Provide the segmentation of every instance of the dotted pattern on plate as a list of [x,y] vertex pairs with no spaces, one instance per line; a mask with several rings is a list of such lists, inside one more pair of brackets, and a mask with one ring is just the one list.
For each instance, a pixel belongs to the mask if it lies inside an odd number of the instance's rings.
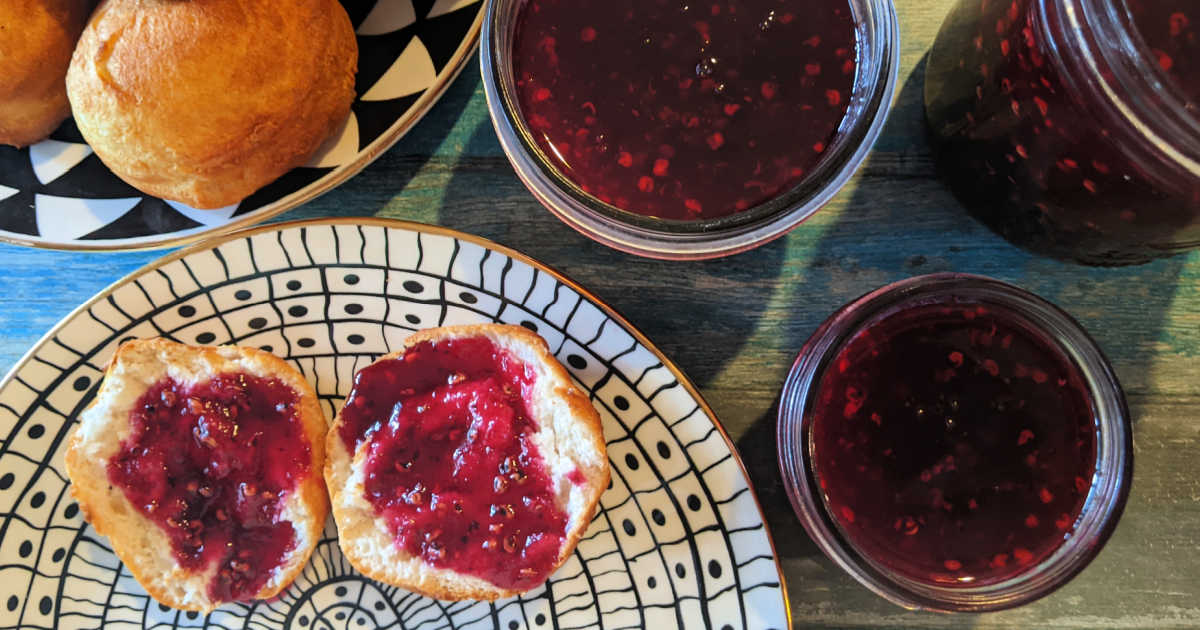
[[[601,308],[550,273],[469,240],[406,228],[314,222],[255,232],[162,264],[114,287],[60,325],[16,369],[0,391],[0,501],[0,626],[31,628],[179,628],[183,627],[326,628],[667,628],[768,629],[788,626],[778,567],[759,511],[744,475],[717,425],[659,357]],[[350,389],[353,372],[393,349],[417,328],[489,321],[521,324],[541,334],[600,411],[613,469],[613,482],[575,553],[545,586],[517,598],[492,603],[435,601],[365,579],[351,568],[338,550],[332,520],[302,576],[275,601],[222,607],[207,617],[166,608],[150,599],[83,517],[69,494],[61,456],[75,416],[91,401],[108,359],[124,338],[162,336],[188,343],[253,345],[290,360],[313,384],[330,418]]]

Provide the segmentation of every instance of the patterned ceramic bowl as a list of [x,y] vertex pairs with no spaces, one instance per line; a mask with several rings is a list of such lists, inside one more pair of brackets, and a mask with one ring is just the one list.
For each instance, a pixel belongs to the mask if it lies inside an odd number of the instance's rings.
[[343,183],[378,158],[429,111],[471,57],[479,35],[482,12],[481,0],[342,0],[354,27],[359,51],[355,98],[348,118],[305,165],[293,169],[240,202],[223,208],[200,210],[142,193],[114,175],[87,145],[70,117],[47,139],[24,149],[0,145],[0,241],[28,246],[72,250],[118,250],[174,247],[260,222],[305,203]]

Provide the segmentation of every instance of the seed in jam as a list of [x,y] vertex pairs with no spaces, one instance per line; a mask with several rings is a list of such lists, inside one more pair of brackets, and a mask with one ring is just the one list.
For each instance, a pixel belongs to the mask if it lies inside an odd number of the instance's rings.
[[168,536],[174,557],[181,567],[201,572],[214,565],[218,566],[207,591],[213,601],[244,601],[254,597],[296,542],[291,522],[278,520],[282,498],[310,473],[311,453],[298,416],[296,391],[281,381],[242,373],[225,373],[199,384],[184,384],[168,377],[153,385],[140,397],[130,415],[131,434],[107,465],[108,478],[144,517],[156,523]]
[[1184,92],[1193,110],[1200,105],[1200,6],[1191,0],[1125,0],[1138,33],[1154,55],[1156,62],[1168,75],[1176,88]]
[[798,184],[816,165],[835,136],[851,101],[858,49],[850,6],[845,0],[758,0],[682,3],[663,0],[529,0],[518,19],[513,58],[520,112],[545,156],[568,178],[591,196],[629,212],[661,218],[691,220],[727,216],[761,204]]
[[354,452],[362,440],[367,440],[365,497],[390,526],[398,547],[436,566],[480,577],[502,588],[525,590],[543,582],[555,565],[565,537],[566,515],[558,505],[543,459],[530,436],[537,428],[528,405],[536,375],[530,367],[482,336],[419,343],[407,349],[403,356],[374,363],[358,373],[342,414],[341,438],[349,451]]
[[830,514],[853,544],[869,558],[906,577],[922,582],[981,585],[1011,578],[1051,555],[1072,533],[1093,479],[1097,433],[1091,401],[1077,367],[1060,351],[999,307],[960,303],[916,306],[886,314],[846,342],[822,377],[812,417],[812,465]]
[[[1062,4],[1046,0],[960,0],[948,15],[930,52],[925,78],[926,114],[939,167],[954,191],[974,215],[1009,240],[1039,252],[1092,264],[1125,264],[1143,262],[1200,244],[1200,181],[1183,175],[1164,185],[1164,166],[1135,156],[1112,129],[1117,120],[1106,112],[1111,109],[1074,86],[1086,78],[1065,74],[1061,57],[1085,54],[1053,39],[1042,6]],[[1188,102],[1182,117],[1200,118],[1200,46],[1196,31],[1200,12],[1193,0],[1121,0],[1116,4],[1133,16],[1133,36],[1140,35],[1153,58],[1145,63],[1159,66]],[[1121,94],[1121,98],[1139,99],[1139,95]]]

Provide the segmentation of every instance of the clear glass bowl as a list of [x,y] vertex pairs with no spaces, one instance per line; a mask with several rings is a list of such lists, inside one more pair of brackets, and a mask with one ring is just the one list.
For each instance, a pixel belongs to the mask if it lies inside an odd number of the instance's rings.
[[481,44],[481,68],[489,112],[501,144],[521,180],[545,207],[573,228],[596,241],[625,252],[648,257],[668,259],[703,259],[730,255],[754,248],[788,232],[831,200],[861,164],[881,131],[891,107],[899,66],[899,28],[892,0],[849,0],[855,20],[859,49],[858,67],[849,108],[836,137],[812,173],[793,188],[757,206],[722,218],[692,221],[658,219],[628,212],[589,196],[556,169],[533,140],[518,104],[512,66],[513,41],[519,12],[526,0],[491,0],[485,16]]
[[[1093,340],[1069,315],[1041,298],[1015,286],[980,276],[947,273],[921,276],[897,282],[864,295],[838,310],[818,328],[802,349],[784,385],[778,415],[778,456],[785,487],[798,517],[809,534],[826,555],[867,588],[901,607],[949,612],[978,612],[1014,607],[1045,596],[1070,580],[1096,556],[1119,520],[1131,485],[1133,460],[1131,424],[1124,396],[1113,370]],[[962,301],[993,306],[1010,314],[1017,324],[1055,345],[1077,368],[1091,400],[1097,426],[1095,471],[1073,533],[1043,561],[1008,579],[980,585],[936,583],[902,575],[859,550],[830,513],[813,465],[812,412],[822,376],[849,338],[886,315],[911,307],[946,303]]]

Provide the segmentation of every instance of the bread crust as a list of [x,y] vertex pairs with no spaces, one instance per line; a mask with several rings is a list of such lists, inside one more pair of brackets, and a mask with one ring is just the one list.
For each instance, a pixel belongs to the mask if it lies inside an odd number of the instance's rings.
[[[121,345],[108,364],[104,380],[93,403],[81,414],[81,422],[71,434],[65,460],[72,495],[89,523],[101,534],[109,538],[115,554],[154,599],[173,608],[207,612],[226,602],[209,600],[207,590],[210,567],[199,573],[178,567],[170,554],[170,540],[157,525],[144,518],[126,498],[122,490],[108,483],[106,448],[94,436],[103,435],[110,451],[129,435],[128,414],[114,413],[99,406],[119,400],[137,400],[150,386],[181,365],[180,373],[191,374],[201,367],[203,381],[224,372],[237,371],[277,378],[296,391],[299,417],[310,452],[310,472],[285,501],[282,517],[302,515],[301,519],[291,518],[297,543],[255,598],[269,599],[288,586],[303,569],[321,536],[328,513],[328,497],[323,478],[325,433],[329,427],[313,389],[296,369],[272,354],[253,348],[229,346],[188,346],[163,339],[132,340]],[[163,551],[157,563],[147,562],[146,541]],[[128,527],[129,518],[141,522],[138,528]],[[127,392],[113,392],[114,388],[132,388]]]
[[93,5],[93,0],[6,0],[0,3],[0,60],[4,61],[0,75],[0,144],[23,147],[46,138],[71,113],[64,81],[74,48]]
[[216,208],[236,203],[293,168],[302,165],[347,118],[353,98],[358,49],[349,16],[337,0],[294,0],[284,3],[253,0],[104,0],[93,14],[75,50],[65,82],[79,130],[103,162],[119,177],[142,191],[200,208]]
[[[523,591],[502,588],[476,577],[433,567],[395,547],[392,534],[383,520],[361,509],[363,489],[361,482],[351,485],[352,468],[362,463],[367,444],[363,443],[355,454],[348,453],[340,435],[342,416],[340,410],[327,435],[325,475],[343,553],[355,568],[372,579],[441,600],[492,600],[516,595]],[[494,324],[437,327],[419,331],[406,339],[402,348],[377,360],[382,361],[400,357],[410,348],[422,342],[485,336],[537,369],[537,383],[548,383],[548,389],[567,412],[554,418],[534,417],[539,433],[546,431],[549,424],[569,424],[577,430],[569,432],[571,461],[585,479],[578,503],[567,510],[568,522],[563,544],[551,573],[566,561],[591,521],[601,496],[609,484],[610,471],[600,417],[587,396],[574,385],[567,371],[554,357],[542,337],[521,326]],[[405,566],[382,560],[357,543],[366,536],[385,539],[389,547]],[[565,457],[563,440],[568,439],[561,426],[554,426],[555,452],[540,452],[549,467],[551,457]]]

